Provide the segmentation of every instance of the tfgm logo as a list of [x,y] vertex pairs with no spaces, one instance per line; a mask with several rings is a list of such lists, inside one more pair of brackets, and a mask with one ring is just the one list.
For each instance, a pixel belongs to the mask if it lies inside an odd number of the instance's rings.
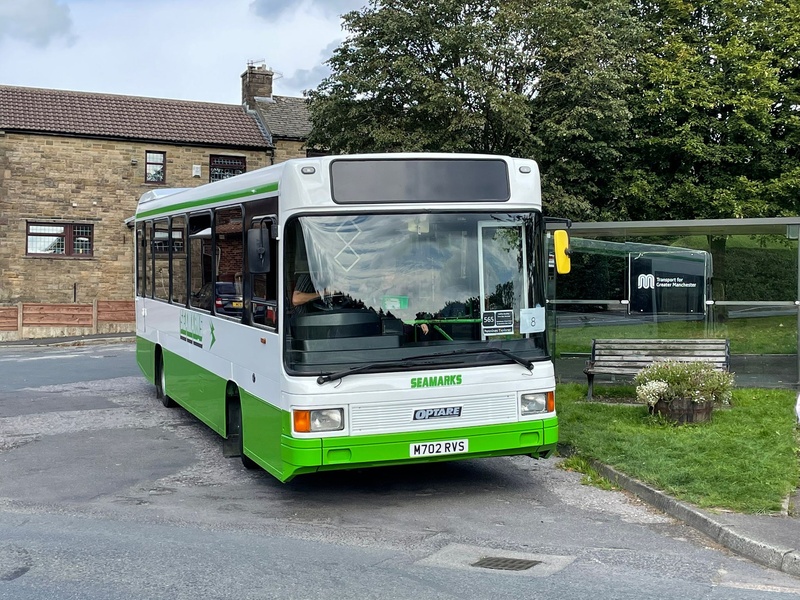
[[639,289],[655,289],[655,279],[653,274],[641,274],[638,276],[637,287]]

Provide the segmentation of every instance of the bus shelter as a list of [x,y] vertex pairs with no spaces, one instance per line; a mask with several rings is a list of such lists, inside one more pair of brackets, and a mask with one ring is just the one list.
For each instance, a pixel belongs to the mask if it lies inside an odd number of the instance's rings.
[[797,388],[800,380],[800,357],[798,353],[800,328],[800,244],[800,217],[671,221],[573,223],[570,232],[572,272],[556,277],[552,268],[549,281],[548,316],[557,377],[563,381],[586,381],[582,371],[593,339],[620,338],[669,339],[696,338],[726,338],[730,343],[731,365],[740,386]]

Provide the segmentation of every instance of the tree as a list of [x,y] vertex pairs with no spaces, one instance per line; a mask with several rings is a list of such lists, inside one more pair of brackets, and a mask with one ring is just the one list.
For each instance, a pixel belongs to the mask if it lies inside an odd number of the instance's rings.
[[649,32],[637,63],[637,83],[632,104],[635,139],[626,168],[616,182],[617,212],[629,219],[675,219],[760,217],[796,214],[800,205],[800,2],[796,0],[714,0],[691,3],[681,0],[667,0],[658,2],[637,1],[636,6]]
[[[629,105],[633,111],[634,144],[614,185],[613,215],[630,220],[764,217],[796,214],[800,205],[800,0],[702,0],[692,3],[685,0],[636,1],[635,5],[648,33],[638,54],[635,92]],[[725,299],[727,282],[726,235],[707,236],[714,263],[715,299]]]
[[543,175],[543,193],[549,211],[576,218],[591,218],[606,201],[609,186],[620,167],[630,131],[626,89],[637,28],[627,3],[620,0],[550,2],[546,0],[436,0],[372,0],[367,8],[344,15],[344,27],[351,33],[328,61],[333,73],[308,95],[313,130],[308,144],[338,152],[409,151],[479,152],[527,156],[538,159]]

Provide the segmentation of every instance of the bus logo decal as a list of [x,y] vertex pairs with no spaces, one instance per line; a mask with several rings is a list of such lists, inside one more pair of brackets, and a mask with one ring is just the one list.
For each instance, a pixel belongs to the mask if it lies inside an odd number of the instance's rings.
[[415,377],[411,379],[411,388],[436,387],[445,386],[462,385],[462,374],[457,374],[453,375],[422,377]]
[[433,418],[454,417],[460,417],[462,408],[461,406],[456,406],[452,407],[446,407],[422,409],[415,410],[413,416],[413,420],[425,420]]
[[180,339],[196,346],[203,347],[203,322],[202,315],[193,311],[183,310],[180,312],[179,323]]

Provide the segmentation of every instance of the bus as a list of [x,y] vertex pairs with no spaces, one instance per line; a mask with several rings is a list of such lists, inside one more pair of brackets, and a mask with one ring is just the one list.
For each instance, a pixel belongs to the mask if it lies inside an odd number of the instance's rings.
[[292,160],[194,188],[144,193],[136,209],[136,361],[165,406],[179,405],[221,435],[225,456],[239,456],[247,468],[262,468],[284,483],[302,473],[509,455],[550,456],[558,440],[554,371],[545,323],[546,284],[551,261],[559,273],[569,271],[567,227],[557,227],[550,240],[542,212],[537,162],[504,156],[432,153],[396,153],[315,157]]

